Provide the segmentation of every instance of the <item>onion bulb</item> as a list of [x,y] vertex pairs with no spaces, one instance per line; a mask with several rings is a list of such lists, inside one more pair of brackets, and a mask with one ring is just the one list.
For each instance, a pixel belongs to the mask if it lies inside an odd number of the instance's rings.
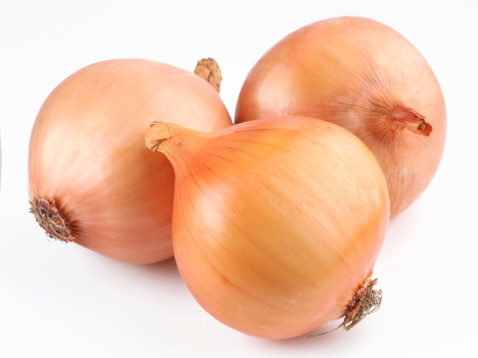
[[248,335],[276,339],[291,338],[308,332],[331,320],[344,318],[343,326],[349,329],[380,304],[380,292],[372,288],[376,281],[371,277],[374,264],[381,247],[389,218],[389,199],[384,176],[373,154],[355,135],[332,123],[304,117],[285,117],[253,121],[208,133],[194,131],[169,123],[153,123],[146,135],[146,145],[152,150],[165,154],[172,163],[176,176],[173,212],[173,245],[175,257],[180,273],[194,297],[204,309],[221,322]]
[[390,27],[371,19],[352,17],[341,17],[315,22],[288,35],[265,53],[248,74],[240,94],[236,108],[235,122],[240,123],[260,118],[289,115],[309,116],[332,122],[346,128],[363,140],[375,155],[383,170],[389,189],[392,218],[411,205],[425,190],[437,171],[444,147],[446,126],[445,103],[438,81],[425,59],[411,43]]
[[144,147],[144,129],[155,119],[160,118],[192,129],[209,131],[232,125],[230,117],[216,90],[208,83],[194,74],[166,64],[141,59],[119,59],[92,64],[71,75],[54,89],[40,109],[31,134],[29,153],[29,193],[31,208],[38,222],[52,238],[79,244],[111,258],[128,263],[153,263],[172,257],[171,224],[174,181],[174,172],[168,160],[155,155]]

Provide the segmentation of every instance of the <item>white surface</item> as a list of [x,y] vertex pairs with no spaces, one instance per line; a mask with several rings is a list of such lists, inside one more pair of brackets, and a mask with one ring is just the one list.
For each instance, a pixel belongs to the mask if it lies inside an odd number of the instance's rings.
[[[242,1],[231,4],[225,1],[90,1],[2,1],[0,5],[0,120],[3,162],[0,203],[0,357],[7,357],[203,357],[467,357],[478,356],[475,340],[477,335],[476,285],[478,240],[477,218],[478,180],[476,165],[478,120],[476,108],[478,75],[477,2],[469,1],[308,1],[273,2]],[[408,210],[391,222],[385,245],[375,268],[384,295],[382,308],[349,332],[341,331],[313,339],[298,338],[285,341],[271,341],[245,336],[217,322],[200,308],[182,282],[173,260],[149,266],[133,266],[115,262],[75,245],[49,241],[28,212],[27,181],[27,152],[30,133],[38,109],[53,87],[76,70],[90,63],[111,58],[136,57],[161,61],[191,70],[200,57],[215,56],[223,70],[222,96],[232,115],[241,84],[248,71],[263,52],[289,32],[317,20],[342,15],[354,15],[370,17],[390,25],[410,40],[427,58],[442,85],[448,108],[448,138],[442,163],[434,180],[422,197]]]

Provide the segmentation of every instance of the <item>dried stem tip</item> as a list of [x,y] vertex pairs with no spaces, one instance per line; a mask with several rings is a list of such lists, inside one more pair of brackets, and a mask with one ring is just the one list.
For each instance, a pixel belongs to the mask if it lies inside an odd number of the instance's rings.
[[175,125],[167,123],[159,122],[154,121],[150,126],[145,136],[145,143],[147,148],[154,152],[162,152],[161,144],[167,140],[172,136],[172,132],[175,126]]
[[308,338],[323,335],[339,329],[343,327],[347,331],[352,328],[368,315],[377,311],[380,307],[382,299],[382,291],[373,289],[373,287],[376,283],[378,279],[371,279],[369,276],[353,297],[346,309],[343,322],[333,330],[321,333],[305,336]]
[[69,223],[66,217],[55,204],[54,200],[50,201],[36,197],[30,202],[31,206],[30,211],[34,215],[36,220],[49,237],[66,242],[75,240]]
[[210,58],[206,58],[198,61],[195,70],[194,68],[194,73],[208,82],[215,88],[217,92],[220,92],[220,88],[222,79],[221,71],[217,63],[214,59]]
[[412,109],[401,105],[394,106],[389,114],[389,118],[391,121],[392,126],[395,130],[400,129],[407,129],[416,134],[425,136],[429,136],[432,131],[432,125],[425,121],[425,117],[419,113]]

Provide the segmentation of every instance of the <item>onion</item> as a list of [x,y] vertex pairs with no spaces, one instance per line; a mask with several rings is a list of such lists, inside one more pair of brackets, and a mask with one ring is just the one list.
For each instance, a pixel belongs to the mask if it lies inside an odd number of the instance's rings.
[[266,117],[290,115],[305,115],[329,121],[344,127],[362,139],[375,155],[383,170],[387,181],[391,204],[391,217],[396,216],[414,202],[426,188],[437,171],[444,147],[446,126],[445,104],[439,84],[427,62],[412,44],[390,27],[370,19],[351,17],[341,17],[317,22],[293,32],[272,47],[252,68],[241,90],[236,109],[235,122],[239,123]]
[[50,237],[68,242],[72,241],[116,260],[132,263],[152,263],[172,257],[171,230],[174,172],[166,158],[158,157],[144,147],[144,130],[154,119],[162,119],[191,128],[209,131],[231,125],[232,121],[223,103],[211,85],[192,73],[161,63],[137,59],[121,59],[95,63],[80,70],[69,77],[53,90],[39,111],[31,135],[29,154],[29,196],[36,219]]
[[371,278],[373,267],[382,244],[389,218],[389,198],[383,173],[370,150],[353,134],[334,124],[309,118],[285,117],[253,121],[223,129],[210,134],[193,131],[168,123],[154,123],[146,134],[146,144],[152,150],[164,153],[172,163],[176,176],[173,216],[173,248],[179,271],[191,292],[203,308],[218,320],[235,329],[253,336],[277,339],[291,338],[308,332],[331,320],[345,317],[342,326],[349,329],[380,304],[381,292],[372,288],[376,281]]

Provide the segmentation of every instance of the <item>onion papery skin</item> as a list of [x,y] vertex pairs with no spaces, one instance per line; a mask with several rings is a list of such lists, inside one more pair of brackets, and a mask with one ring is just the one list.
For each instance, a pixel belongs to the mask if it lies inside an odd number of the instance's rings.
[[437,171],[445,145],[446,123],[446,112],[444,98],[438,81],[426,60],[410,42],[390,27],[374,20],[357,17],[340,17],[315,22],[288,35],[264,54],[251,70],[244,83],[236,106],[235,123],[276,116],[293,115],[309,116],[332,122],[346,128],[363,140],[375,155],[384,172],[390,193],[391,217],[394,217],[411,205],[426,189]]
[[67,78],[54,89],[41,107],[32,130],[29,151],[29,196],[32,203],[39,199],[46,200],[56,207],[68,221],[72,234],[71,241],[119,261],[138,264],[153,263],[172,257],[171,226],[174,180],[174,172],[167,158],[152,154],[144,145],[144,131],[153,120],[163,119],[193,129],[209,131],[232,125],[231,119],[216,90],[204,80],[189,72],[163,63],[140,59],[116,59],[92,64],[81,69]]
[[[173,244],[176,261],[181,275],[194,297],[203,308],[222,323],[248,335],[273,339],[286,339],[304,334],[330,321],[342,317],[353,296],[371,274],[385,234],[389,218],[389,199],[384,176],[373,154],[356,136],[334,124],[310,118],[285,117],[252,121],[208,134],[193,132],[163,123],[153,125],[146,136],[148,147],[166,154],[173,164],[176,176],[173,216]],[[160,143],[152,140],[155,126],[159,126],[158,133],[165,133],[168,138]]]

